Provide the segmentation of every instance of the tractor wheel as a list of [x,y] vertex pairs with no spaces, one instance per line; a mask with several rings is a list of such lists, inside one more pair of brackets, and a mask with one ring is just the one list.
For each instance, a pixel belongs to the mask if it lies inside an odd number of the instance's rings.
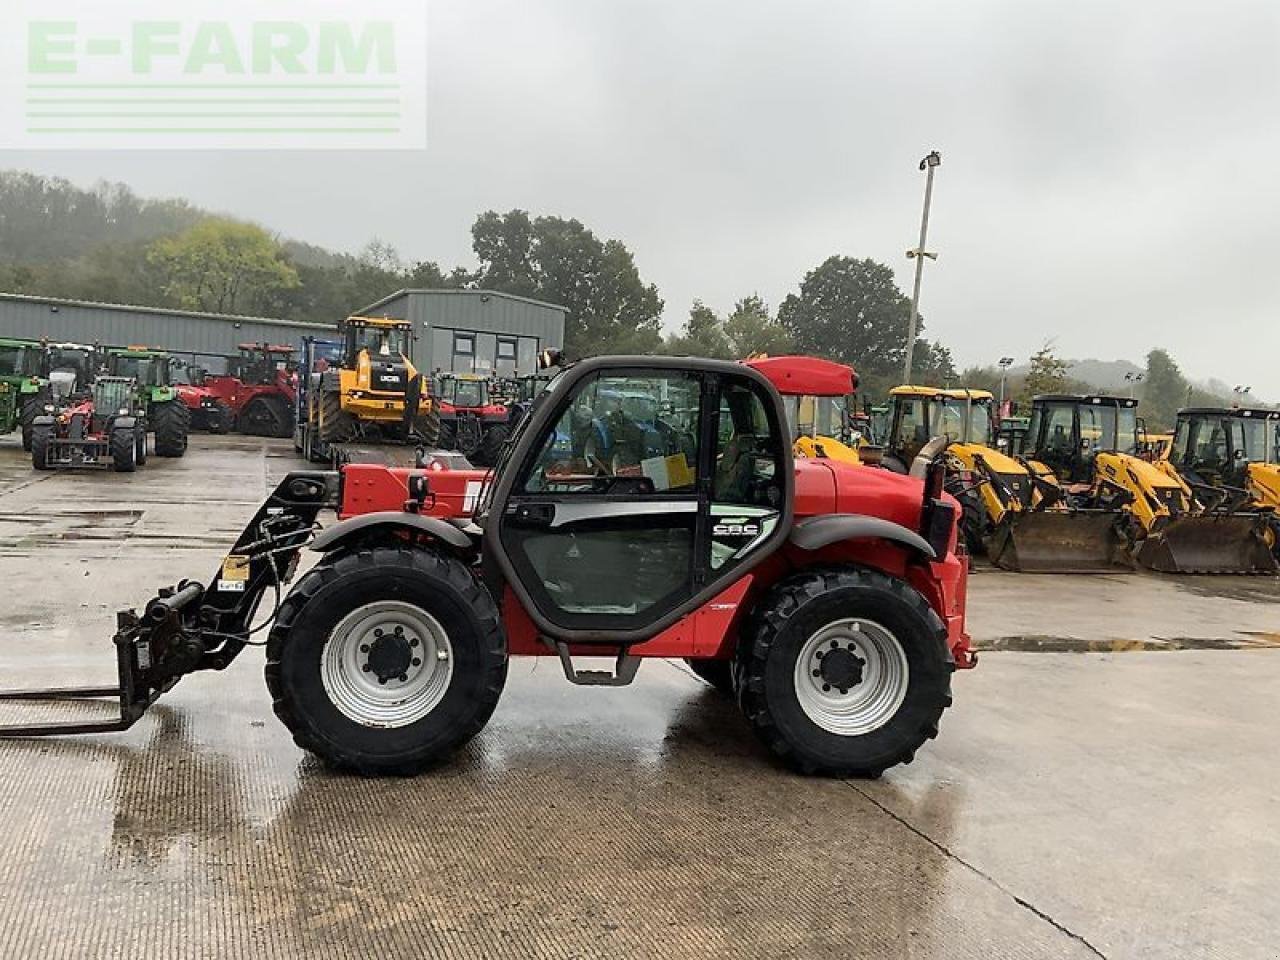
[[437,440],[437,448],[441,450],[450,451],[456,450],[456,431],[454,425],[451,421],[442,421]]
[[136,435],[135,460],[137,466],[145,466],[148,457],[147,434],[147,429],[145,423],[141,423],[135,431]]
[[945,626],[925,599],[904,581],[873,570],[845,567],[803,572],[781,582],[762,600],[739,647],[735,668],[739,703],[757,735],[777,754],[803,773],[874,777],[896,764],[910,762],[920,745],[937,734],[940,716],[951,703],[950,676],[955,667],[947,647]]
[[33,425],[35,418],[45,414],[44,407],[51,402],[51,397],[47,388],[41,388],[34,394],[26,395],[23,400],[20,416],[23,449],[31,452],[33,439]]
[[733,681],[733,662],[726,659],[700,659],[686,658],[685,662],[696,675],[720,693],[731,696],[734,692]]
[[509,434],[509,427],[504,424],[498,424],[491,427],[485,432],[479,448],[470,459],[475,465],[483,467],[491,467],[496,465],[501,452]]
[[206,413],[206,422],[208,433],[221,435],[228,433],[231,429],[235,418],[230,408],[226,403],[219,401]]
[[277,438],[289,437],[292,433],[292,417],[288,405],[281,397],[266,396],[253,399],[242,411],[238,421],[240,432],[247,435]]
[[335,392],[327,392],[322,396],[319,423],[320,439],[326,444],[348,442],[356,439],[358,433],[356,420],[351,414],[342,410],[340,393]]
[[161,457],[182,457],[187,449],[190,424],[190,410],[177,399],[160,403],[153,404],[150,414],[151,420],[150,425],[155,434],[154,453]]
[[443,761],[479,732],[491,716],[504,686],[507,670],[506,644],[498,611],[487,590],[458,559],[427,549],[403,547],[379,547],[330,556],[301,579],[283,603],[268,639],[266,677],[277,715],[291,731],[297,744],[334,767],[371,775],[411,775]]
[[110,446],[113,468],[116,472],[127,473],[135,472],[138,464],[137,457],[137,449],[136,428],[130,427],[123,427],[112,430],[110,437]]
[[441,431],[441,418],[438,410],[433,403],[431,407],[426,413],[421,413],[414,419],[411,439],[430,449],[435,449],[440,441]]
[[48,460],[48,452],[52,436],[52,427],[48,425],[34,425],[31,429],[31,441],[30,450],[32,458],[33,468],[41,471],[51,469]]

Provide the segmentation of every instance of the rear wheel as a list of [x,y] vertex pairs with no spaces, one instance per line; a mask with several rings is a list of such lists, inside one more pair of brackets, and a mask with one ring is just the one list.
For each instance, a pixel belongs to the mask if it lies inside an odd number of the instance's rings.
[[951,704],[950,677],[954,667],[947,648],[945,626],[924,598],[903,581],[876,571],[849,567],[801,573],[778,584],[760,604],[735,664],[740,704],[750,724],[772,750],[802,772],[844,776],[876,776],[895,764],[910,762],[919,746],[937,734],[940,715]]
[[132,427],[122,427],[111,430],[110,443],[113,469],[117,472],[126,473],[135,471],[137,466],[137,446],[136,429]]
[[358,433],[357,424],[354,417],[342,409],[340,393],[330,391],[323,394],[321,398],[319,422],[320,439],[327,444],[347,442],[356,439]]
[[51,402],[51,397],[47,388],[41,388],[34,394],[28,394],[23,397],[20,415],[23,449],[28,452],[32,449],[33,437],[33,425],[35,418],[45,414],[44,407]]
[[296,743],[334,766],[372,775],[416,773],[447,758],[485,726],[505,684],[508,657],[498,612],[487,590],[462,563],[452,557],[427,549],[381,547],[328,558],[300,580],[283,604],[268,639],[266,676],[277,714],[293,734]]
[[148,454],[147,435],[147,431],[145,423],[141,423],[135,431],[136,436],[135,459],[137,466],[145,466]]
[[471,458],[472,462],[477,466],[488,467],[496,465],[503,446],[507,439],[509,432],[508,426],[504,424],[498,424],[488,428],[485,432],[479,448]]
[[433,404],[427,412],[421,413],[414,418],[413,425],[414,440],[429,448],[435,448],[440,441],[441,431],[441,421],[439,411]]
[[50,469],[48,461],[48,452],[52,437],[52,426],[46,425],[34,425],[31,429],[31,441],[30,450],[32,458],[33,468],[41,471]]
[[732,661],[725,659],[702,659],[686,658],[685,662],[698,677],[722,694],[732,695],[734,691],[733,682],[733,666]]
[[155,434],[154,452],[158,457],[182,457],[187,449],[190,424],[190,410],[177,399],[153,404],[150,412],[151,426]]
[[292,432],[292,419],[288,404],[281,396],[262,396],[250,401],[241,412],[239,419],[239,430],[247,435],[280,438],[289,437]]

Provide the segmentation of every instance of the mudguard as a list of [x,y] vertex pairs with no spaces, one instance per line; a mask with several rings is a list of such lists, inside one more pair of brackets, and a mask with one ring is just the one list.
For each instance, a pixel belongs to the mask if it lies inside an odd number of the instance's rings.
[[473,548],[474,542],[457,527],[438,518],[399,511],[380,511],[346,519],[324,530],[309,545],[311,550],[323,553],[336,549],[355,535],[380,527],[391,529],[401,529],[421,532],[456,549],[468,550]]
[[937,558],[936,552],[920,534],[894,522],[873,516],[857,514],[830,514],[801,520],[795,523],[790,534],[790,542],[801,549],[811,552],[838,541],[865,539],[881,539],[899,543],[917,551],[930,561]]

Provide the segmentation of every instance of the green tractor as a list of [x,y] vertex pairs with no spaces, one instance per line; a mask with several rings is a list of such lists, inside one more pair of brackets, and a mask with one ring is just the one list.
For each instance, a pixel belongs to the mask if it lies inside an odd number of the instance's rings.
[[30,450],[32,421],[42,412],[45,398],[40,377],[42,347],[38,342],[0,338],[0,435],[6,435],[21,426],[23,449]]
[[107,349],[106,354],[106,373],[115,378],[132,378],[136,385],[137,394],[132,407],[143,412],[143,432],[151,432],[155,434],[154,453],[162,457],[181,457],[186,452],[190,425],[190,411],[180,398],[171,368],[172,361],[169,355],[162,351],[138,347]]

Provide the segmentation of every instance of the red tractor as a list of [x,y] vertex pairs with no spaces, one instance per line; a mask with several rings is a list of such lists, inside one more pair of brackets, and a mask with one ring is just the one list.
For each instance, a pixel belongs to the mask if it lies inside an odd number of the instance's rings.
[[[739,363],[671,357],[599,357],[566,367],[521,420],[493,473],[351,464],[337,472],[303,471],[286,477],[243,532],[209,584],[185,580],[117,619],[118,688],[77,691],[84,696],[118,696],[119,721],[4,727],[0,735],[22,737],[125,729],[187,672],[223,669],[266,627],[266,680],[277,714],[299,744],[334,766],[372,775],[416,773],[446,759],[485,726],[503,690],[510,656],[555,656],[572,684],[628,685],[645,658],[684,658],[717,687],[734,693],[751,728],[785,761],[807,773],[874,776],[915,756],[951,702],[951,674],[974,663],[965,629],[966,561],[958,540],[960,506],[944,492],[941,466],[924,480],[825,460],[793,460],[782,399],[770,377]],[[286,595],[305,546],[320,556]],[[340,521],[317,534],[315,521],[324,509],[336,509]],[[64,690],[20,692],[25,699],[74,697]],[[580,657],[610,658],[611,670],[584,669]]]
[[292,346],[261,343],[239,344],[240,356],[231,360],[226,375],[204,374],[203,387],[230,410],[237,432],[249,435],[284,438],[293,436],[294,418],[294,402],[297,390],[296,369],[296,349]]
[[445,374],[437,376],[433,385],[433,399],[440,418],[439,448],[447,450],[457,450],[478,466],[494,466],[510,431],[512,412],[509,406],[494,396],[491,381],[482,377],[463,374]]
[[179,399],[189,411],[191,429],[217,434],[224,434],[230,431],[236,419],[229,405],[216,391],[206,384],[207,373],[203,368],[187,365],[181,372],[187,382],[176,384]]

